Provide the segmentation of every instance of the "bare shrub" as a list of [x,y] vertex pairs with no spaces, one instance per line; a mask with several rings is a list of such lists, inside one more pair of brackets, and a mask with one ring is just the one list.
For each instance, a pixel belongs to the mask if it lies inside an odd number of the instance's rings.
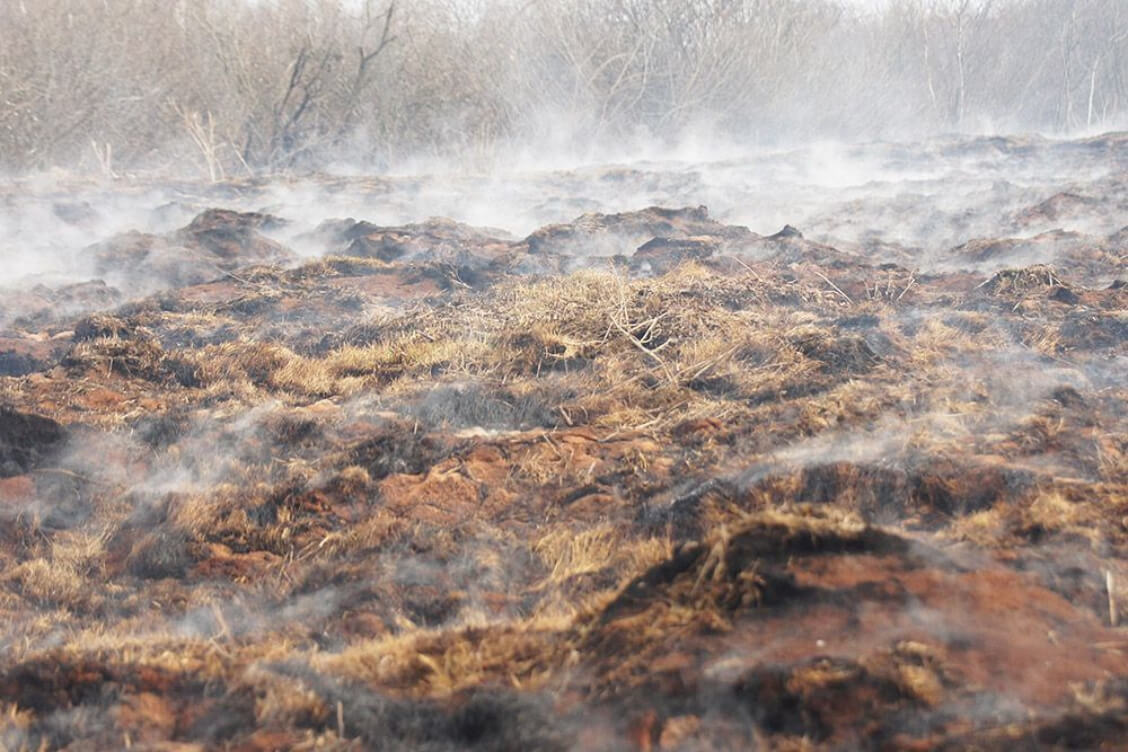
[[420,156],[487,162],[516,144],[549,145],[568,151],[644,137],[669,143],[704,129],[743,142],[766,143],[810,137],[871,138],[990,128],[1060,131],[1116,128],[1128,113],[1128,6],[1119,0],[894,0],[875,11],[827,0],[486,0],[475,3],[441,0],[344,2],[340,0],[177,0],[13,0],[0,5],[0,169],[16,173],[61,166],[111,177],[140,169],[199,174],[215,180],[238,174],[316,169],[344,162],[368,170]]

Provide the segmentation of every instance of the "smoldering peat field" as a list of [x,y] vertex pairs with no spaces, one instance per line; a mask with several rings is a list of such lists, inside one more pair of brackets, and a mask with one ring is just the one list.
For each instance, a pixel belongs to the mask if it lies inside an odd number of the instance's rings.
[[200,183],[13,181],[0,192],[5,269],[0,320],[0,744],[11,750],[538,749],[1118,749],[1128,733],[1128,135],[1072,140],[994,137],[783,151],[723,160],[658,161],[477,176],[332,177]]

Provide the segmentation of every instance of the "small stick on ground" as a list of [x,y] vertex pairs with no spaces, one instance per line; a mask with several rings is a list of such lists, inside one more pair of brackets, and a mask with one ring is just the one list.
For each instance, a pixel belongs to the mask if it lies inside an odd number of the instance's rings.
[[738,257],[732,256],[731,258],[741,266],[759,282],[763,282],[762,278],[753,268]]
[[853,305],[852,299],[845,293],[833,282],[825,275],[818,270],[814,270],[814,273],[824,280],[831,288],[845,299],[849,304]]
[[662,370],[671,384],[676,385],[676,380],[672,372],[663,359],[658,356],[655,351],[648,348],[636,337],[627,329],[612,318],[611,323],[620,333],[624,335],[631,344],[653,360]]

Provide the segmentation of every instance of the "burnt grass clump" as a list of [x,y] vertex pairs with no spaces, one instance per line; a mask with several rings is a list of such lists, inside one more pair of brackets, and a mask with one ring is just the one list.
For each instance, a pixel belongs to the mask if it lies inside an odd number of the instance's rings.
[[5,406],[0,405],[0,477],[17,476],[34,469],[53,455],[64,443],[66,436],[65,428],[55,421],[43,416],[15,411]]
[[[124,288],[34,289],[0,336],[0,747],[8,749],[361,750],[559,750],[1119,748],[1124,736],[1128,573],[1128,430],[1124,290],[1107,285],[1124,271],[1105,246],[1069,235],[1000,228],[999,237],[961,243],[917,270],[918,250],[877,239],[862,245],[833,239],[834,217],[765,237],[694,206],[600,212],[598,202],[576,202],[583,215],[519,236],[442,219],[388,226],[340,219],[303,234],[283,216],[216,206],[167,234],[124,233],[85,249],[98,273]],[[254,194],[254,184],[214,187],[212,203]],[[1036,208],[1013,222],[1051,222],[1062,211]],[[603,183],[642,179],[625,169],[601,174]],[[1105,211],[1107,204],[1066,202],[1071,211]],[[1053,246],[1070,257],[1025,263]],[[301,242],[304,260],[273,237]]]

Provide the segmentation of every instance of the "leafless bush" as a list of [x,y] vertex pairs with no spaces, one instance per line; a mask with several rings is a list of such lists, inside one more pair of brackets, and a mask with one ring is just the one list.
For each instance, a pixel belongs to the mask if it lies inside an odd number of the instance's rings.
[[810,137],[867,138],[989,128],[1058,131],[1117,127],[1128,113],[1128,8],[1122,0],[893,0],[879,11],[863,11],[835,0],[443,0],[175,0],[12,0],[0,4],[0,168],[12,173],[61,166],[113,175],[132,170],[194,171],[215,180],[237,173],[318,168],[345,161],[370,170],[416,156],[487,160],[517,143],[577,148],[638,138],[674,141],[703,127],[746,143]]

